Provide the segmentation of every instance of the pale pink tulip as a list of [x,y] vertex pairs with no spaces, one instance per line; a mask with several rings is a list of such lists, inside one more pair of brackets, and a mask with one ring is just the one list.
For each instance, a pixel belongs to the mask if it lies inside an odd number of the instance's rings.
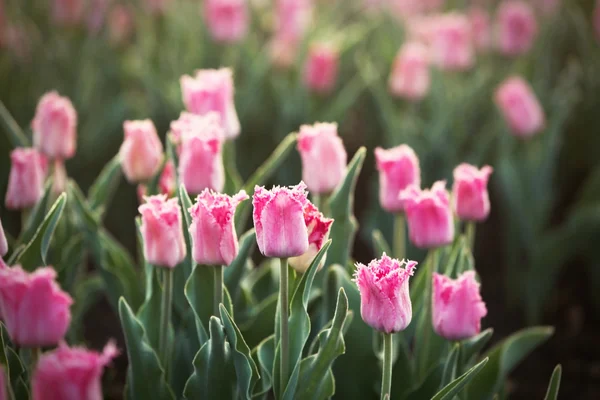
[[204,19],[210,34],[215,41],[230,43],[237,42],[245,38],[247,34],[250,21],[247,0],[204,0]]
[[158,171],[161,165],[163,158],[163,147],[152,120],[129,121],[123,123],[125,138],[119,152],[119,156],[124,174],[128,181],[132,183],[144,182],[150,180]]
[[533,90],[525,80],[519,77],[510,77],[504,81],[496,91],[495,96],[495,102],[502,113],[513,134],[518,137],[526,139],[531,137],[543,130],[545,127],[545,114]]
[[428,93],[430,86],[429,55],[427,47],[419,42],[405,42],[399,51],[395,59],[389,79],[389,87],[392,95],[414,101],[418,101],[424,98]]
[[483,8],[474,6],[469,10],[467,15],[469,19],[471,28],[471,34],[475,48],[480,51],[486,51],[490,49],[492,45],[492,30],[489,12]]
[[8,187],[5,200],[5,204],[8,209],[19,210],[31,208],[39,201],[43,194],[44,185],[44,181],[46,173],[47,163],[44,157],[36,150],[32,148],[16,148],[10,153],[11,163],[11,168],[9,176]]
[[401,145],[390,149],[383,149],[379,147],[375,149],[376,166],[379,172],[379,198],[382,208],[389,212],[398,213],[404,210],[403,205],[399,198],[400,192],[410,185],[420,186],[421,179],[420,174],[419,160],[413,149],[406,145]]
[[50,159],[69,159],[75,155],[77,134],[76,132],[77,120],[77,114],[71,102],[68,98],[60,96],[55,90],[42,96],[37,106],[35,116],[31,124],[33,132],[33,136],[34,146],[37,148]]
[[430,46],[432,62],[442,70],[457,71],[466,70],[472,67],[475,61],[474,48],[470,23],[468,19],[465,15],[457,13],[448,13],[440,16],[436,18],[436,24],[433,29]]
[[459,219],[470,221],[481,221],[486,219],[490,211],[490,202],[487,187],[488,181],[493,169],[489,166],[485,166],[480,169],[468,164],[464,163],[454,168],[453,201],[454,210]]

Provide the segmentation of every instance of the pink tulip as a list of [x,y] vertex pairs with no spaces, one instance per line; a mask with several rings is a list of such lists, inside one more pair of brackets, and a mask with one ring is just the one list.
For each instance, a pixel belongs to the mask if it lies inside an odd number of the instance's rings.
[[69,308],[73,302],[71,298],[67,293],[62,291],[55,280],[57,275],[55,270],[50,267],[39,268],[32,273],[28,273],[19,266],[15,266],[11,268],[0,269],[0,311],[12,342],[16,345],[22,347],[33,347],[54,346],[62,340],[68,329],[71,319],[71,314]]
[[46,160],[38,151],[32,148],[16,148],[10,153],[11,163],[11,167],[5,201],[5,204],[8,209],[18,210],[31,208],[39,201],[43,194],[46,169]]
[[454,182],[452,191],[454,200],[454,210],[459,219],[470,221],[481,221],[486,219],[490,211],[490,202],[487,187],[488,181],[493,169],[489,166],[484,166],[480,170],[476,167],[465,163],[458,165],[454,170]]
[[473,7],[467,12],[471,27],[471,32],[474,45],[477,50],[482,51],[489,50],[492,45],[492,33],[489,13],[484,8],[478,7]]
[[166,162],[166,163],[159,179],[158,186],[160,194],[165,194],[169,197],[173,196],[177,188],[177,179],[175,167],[174,163],[170,160]]
[[121,4],[116,4],[110,11],[108,19],[108,27],[109,39],[111,43],[117,46],[120,46],[126,43],[130,38],[134,32],[134,16],[131,9],[125,5]]
[[319,123],[312,125],[301,125],[298,137],[298,142],[297,147],[302,160],[302,177],[308,188],[311,192],[319,194],[330,193],[337,187],[344,178],[346,174],[346,170],[347,154],[342,141],[337,132],[337,124],[333,123]]
[[221,194],[205,189],[197,198],[196,202],[189,210],[192,220],[189,230],[192,240],[193,258],[196,263],[204,265],[222,265],[226,266],[232,263],[237,256],[239,248],[234,223],[234,217],[236,209],[239,203],[249,198],[245,191],[241,191],[232,197],[225,194]]
[[186,247],[183,234],[181,210],[176,198],[167,200],[167,195],[157,195],[146,197],[146,203],[138,207],[142,217],[141,233],[144,240],[144,256],[147,262],[156,266],[173,268],[179,264],[186,256]]
[[222,145],[223,131],[219,123],[219,119],[217,113],[210,113],[203,117],[202,123],[194,124],[193,128],[185,131],[181,139],[181,150],[179,164],[179,174],[181,181],[189,193],[198,194],[207,188],[219,192],[223,190],[225,182],[225,176],[222,155]]
[[222,69],[214,70],[209,69],[196,71],[195,78],[185,75],[180,79],[183,97],[183,101],[188,111],[195,114],[202,115],[206,114],[212,111],[218,114],[223,128],[226,139],[231,139],[237,137],[240,132],[240,123],[235,109],[234,96],[233,71],[227,67]]
[[7,396],[6,383],[6,376],[4,370],[4,369],[0,364],[0,400],[7,400],[11,398]]
[[128,181],[134,183],[147,181],[153,177],[158,171],[161,165],[163,158],[163,147],[158,135],[155,127],[152,121],[148,119],[147,120],[131,121],[125,121],[123,125],[125,134],[125,139],[120,149],[119,154],[123,171]]
[[331,92],[335,86],[338,73],[339,63],[339,53],[337,49],[330,45],[322,43],[316,43],[309,48],[306,63],[304,67],[304,83],[309,90],[323,94]]
[[436,24],[433,29],[431,41],[431,52],[432,62],[442,70],[457,71],[469,69],[473,66],[475,61],[471,29],[469,21],[465,15],[456,13],[450,13],[436,17]]
[[82,20],[84,8],[84,4],[82,0],[52,0],[52,19],[55,24],[65,26],[71,26],[79,24]]
[[538,32],[538,28],[537,23],[533,9],[528,3],[518,0],[507,0],[500,4],[497,13],[496,24],[497,44],[499,49],[504,55],[511,56],[518,56],[527,53],[532,47]]
[[398,196],[402,190],[411,185],[420,186],[420,173],[419,160],[413,149],[406,145],[399,146],[385,150],[379,147],[375,149],[375,155],[377,166],[379,173],[379,198],[382,208],[389,212],[396,213],[404,211],[403,205]]
[[[333,219],[327,218],[309,201],[304,208],[304,218],[307,229],[309,246],[307,251],[303,255],[289,258],[289,263],[297,272],[304,273],[308,268],[329,237],[330,228],[334,221]],[[319,264],[318,269],[322,268],[325,262],[325,256]]]
[[466,271],[455,280],[434,272],[433,277],[432,310],[433,327],[437,334],[449,340],[463,340],[477,335],[481,329],[481,320],[487,313],[486,305],[482,300],[479,290],[479,284],[475,279],[475,271]]
[[309,202],[307,198],[306,185],[302,181],[296,187],[275,187],[271,190],[267,190],[263,187],[256,186],[253,198],[253,217],[257,241],[259,249],[264,256],[281,258],[302,256],[309,248],[307,227],[305,222],[304,209]]
[[181,144],[184,133],[189,131],[196,132],[200,133],[204,128],[206,121],[204,115],[198,115],[187,112],[180,112],[180,116],[177,120],[170,122],[170,130],[171,138],[174,144],[178,146],[178,154],[181,150]]
[[0,258],[5,257],[8,252],[8,244],[1,220],[0,221]]
[[525,139],[531,137],[545,128],[545,114],[533,90],[525,80],[519,77],[510,77],[504,81],[496,91],[495,96],[495,101],[511,130],[514,135]]
[[34,146],[47,156],[50,159],[67,159],[73,157],[76,147],[76,136],[77,114],[71,102],[68,98],[60,96],[55,90],[42,96],[37,106],[35,116],[31,124],[33,132],[33,136]]
[[42,354],[35,368],[32,379],[32,400],[103,400],[101,376],[105,367],[118,355],[118,351],[113,342],[109,342],[101,353],[81,348],[69,347],[63,342],[56,350]]
[[245,38],[247,35],[249,23],[249,14],[246,0],[204,0],[204,19],[210,33],[215,41],[230,43],[237,42]]
[[412,307],[409,290],[409,279],[414,273],[417,263],[413,261],[400,261],[389,257],[384,253],[381,259],[372,261],[366,266],[360,263],[356,264],[355,278],[361,297],[361,315],[363,320],[374,329],[388,334],[402,331],[410,324],[412,317]]
[[414,101],[418,101],[422,99],[427,95],[430,85],[429,60],[428,50],[426,46],[418,42],[406,42],[399,51],[394,61],[391,74],[389,78],[389,87],[392,95]]
[[444,181],[439,181],[434,183],[430,190],[421,190],[418,186],[414,185],[409,186],[400,193],[399,198],[403,203],[407,217],[410,241],[417,247],[422,248],[434,248],[443,246],[452,243],[454,236],[454,222],[448,194],[446,190]]
[[312,23],[313,15],[313,7],[312,0],[276,0],[276,11],[275,9],[276,27],[275,36],[286,41],[292,41],[296,42],[302,39]]
[[430,46],[433,40],[435,32],[437,28],[439,15],[419,15],[407,19],[404,24],[406,30],[407,42],[418,42],[428,46]]

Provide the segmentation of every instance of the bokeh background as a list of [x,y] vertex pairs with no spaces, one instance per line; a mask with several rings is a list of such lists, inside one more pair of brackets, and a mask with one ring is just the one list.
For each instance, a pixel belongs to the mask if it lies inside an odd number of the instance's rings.
[[[477,230],[475,257],[489,311],[483,325],[495,327],[495,341],[522,327],[540,323],[557,327],[554,337],[524,362],[511,377],[510,398],[542,398],[554,364],[563,363],[562,399],[600,399],[600,251],[600,6],[591,0],[525,0],[534,11],[538,27],[532,49],[517,57],[506,56],[494,46],[496,11],[501,1],[447,0],[407,14],[402,7],[406,0],[313,0],[312,11],[298,44],[290,46],[287,63],[274,55],[273,46],[277,31],[276,0],[248,0],[249,33],[233,44],[214,41],[200,0],[0,0],[0,100],[28,134],[38,99],[51,89],[71,98],[78,113],[78,147],[76,156],[67,162],[68,173],[86,191],[106,163],[117,153],[123,137],[123,120],[151,118],[163,138],[183,108],[179,78],[201,68],[232,67],[235,75],[235,101],[243,132],[235,141],[237,168],[246,179],[288,133],[296,131],[301,124],[335,120],[350,156],[363,144],[369,154],[358,184],[354,209],[361,226],[354,250],[354,259],[365,262],[374,257],[371,235],[378,228],[391,240],[392,218],[380,209],[373,148],[409,143],[420,156],[424,187],[439,179],[451,180],[453,168],[461,162],[492,165],[495,170],[490,183],[492,214]],[[409,38],[409,27],[427,16],[448,12],[469,14],[474,6],[489,14],[490,48],[477,50],[474,66],[458,72],[431,67],[431,87],[426,97],[418,102],[395,98],[387,88],[395,54]],[[505,78],[519,74],[531,84],[546,113],[546,129],[528,141],[513,137],[493,101],[494,91]],[[303,72],[310,48],[316,43],[327,43],[339,52],[339,66],[333,90],[316,94],[305,84]],[[123,181],[104,222],[115,237],[135,254],[136,188]],[[118,320],[109,306],[100,301],[87,316],[85,338],[99,346],[109,337],[121,337]],[[301,177],[299,156],[293,153],[272,183],[293,184]],[[11,146],[7,135],[0,135],[0,194],[6,191]],[[19,233],[20,217],[1,206],[0,215],[8,233]],[[420,260],[424,255],[411,248],[410,257]]]

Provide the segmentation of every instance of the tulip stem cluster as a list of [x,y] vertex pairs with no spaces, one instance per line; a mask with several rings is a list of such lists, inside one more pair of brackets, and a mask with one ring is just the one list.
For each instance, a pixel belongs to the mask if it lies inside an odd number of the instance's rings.
[[396,215],[394,223],[394,241],[393,256],[398,259],[403,260],[406,256],[406,251],[405,247],[406,239],[406,223],[404,213],[400,213]]
[[161,303],[161,318],[159,342],[159,354],[160,360],[165,370],[168,370],[168,339],[169,325],[171,318],[171,313],[173,286],[173,270],[169,268],[162,268],[163,274],[163,289]]
[[218,265],[214,267],[214,315],[219,317],[219,306],[223,301],[223,280],[224,270],[223,266]]
[[282,394],[287,386],[288,378],[289,352],[289,331],[288,327],[289,311],[288,288],[288,262],[287,258],[280,258],[281,267],[280,270],[280,296],[279,300],[280,304],[280,352],[281,356],[280,371],[280,388]]
[[381,396],[381,400],[389,400],[391,396],[392,372],[392,349],[393,333],[383,333],[383,358],[382,381]]

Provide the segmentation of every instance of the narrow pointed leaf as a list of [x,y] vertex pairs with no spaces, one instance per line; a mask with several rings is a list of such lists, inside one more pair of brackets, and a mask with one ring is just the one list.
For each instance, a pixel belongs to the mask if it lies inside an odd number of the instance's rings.
[[13,148],[20,147],[26,147],[30,146],[30,141],[24,133],[21,128],[18,124],[14,119],[2,101],[0,101],[0,119],[9,140]]
[[89,205],[92,211],[96,211],[102,214],[108,207],[110,202],[115,194],[121,180],[122,173],[119,155],[116,155],[103,169],[96,180],[90,188],[88,197]]
[[562,372],[562,368],[559,363],[555,368],[552,374],[550,382],[544,400],[557,400],[558,398]]
[[490,359],[486,358],[480,362],[462,375],[447,385],[434,396],[431,400],[451,400],[476,376],[485,366]]

